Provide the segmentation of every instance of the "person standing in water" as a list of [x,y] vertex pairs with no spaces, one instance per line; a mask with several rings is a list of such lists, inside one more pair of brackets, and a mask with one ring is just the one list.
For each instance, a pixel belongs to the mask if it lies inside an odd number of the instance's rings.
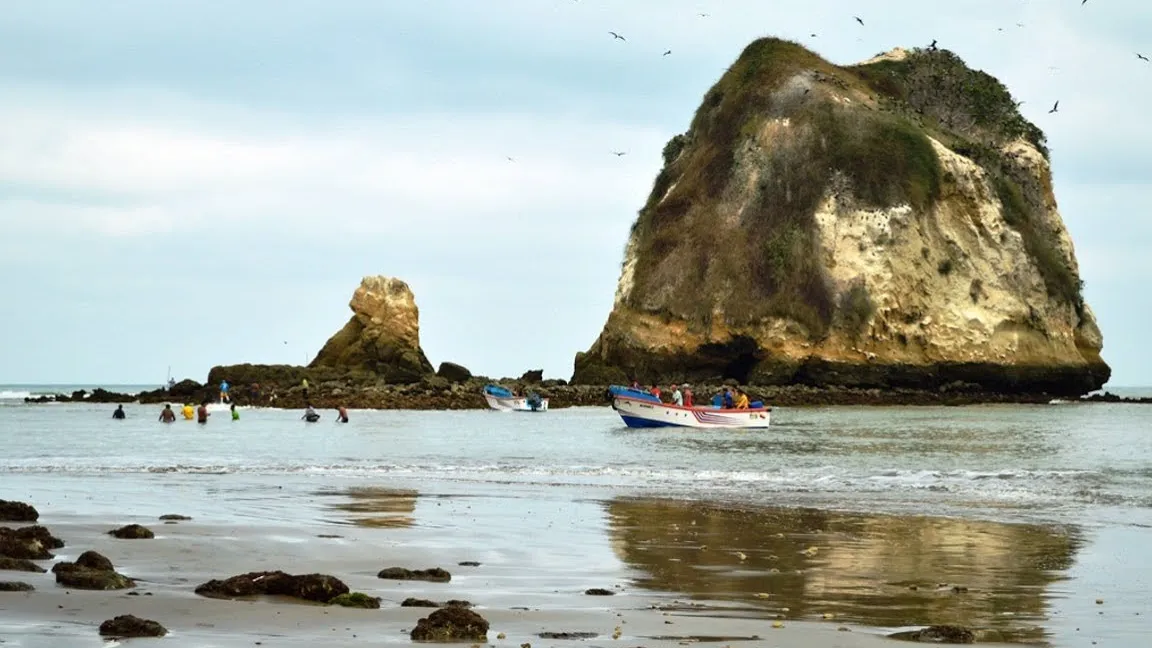
[[207,407],[207,403],[203,401],[197,410],[197,422],[200,424],[205,424],[208,422],[208,418],[210,414]]
[[126,419],[126,414],[123,409],[123,405],[118,405],[117,409],[114,412],[112,416],[113,419]]
[[190,403],[185,403],[182,408],[182,414],[185,420],[192,420],[195,414],[194,409]]
[[342,405],[337,407],[338,416],[336,421],[342,423],[348,423],[349,420],[346,408]]
[[236,421],[240,420],[240,416],[235,404],[232,403],[230,408],[231,416],[231,420]]
[[171,423],[175,421],[176,417],[174,412],[172,409],[170,404],[166,404],[161,412],[159,417],[159,421],[165,423]]
[[226,379],[222,381],[220,387],[220,402],[230,402],[229,391],[230,385]]

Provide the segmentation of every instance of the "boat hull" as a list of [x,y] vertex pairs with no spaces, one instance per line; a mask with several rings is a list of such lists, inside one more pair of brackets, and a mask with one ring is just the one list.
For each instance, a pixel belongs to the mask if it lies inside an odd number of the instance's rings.
[[497,397],[490,394],[484,394],[485,398],[489,407],[494,410],[498,411],[521,412],[543,412],[548,410],[548,398],[541,399],[539,406],[534,410],[528,402],[528,398],[524,397],[515,397],[509,398]]
[[681,407],[656,403],[650,401],[618,396],[613,401],[614,408],[628,427],[635,428],[648,428],[671,427],[705,429],[760,429],[769,427],[771,408],[743,409],[719,409],[704,407]]

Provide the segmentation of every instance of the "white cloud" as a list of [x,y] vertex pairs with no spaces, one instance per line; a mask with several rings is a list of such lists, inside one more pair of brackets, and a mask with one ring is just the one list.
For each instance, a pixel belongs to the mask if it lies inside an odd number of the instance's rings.
[[[193,227],[276,223],[278,228],[313,227],[317,221],[354,232],[389,231],[413,222],[446,224],[485,217],[584,212],[593,220],[617,215],[598,213],[608,204],[629,214],[642,199],[659,163],[649,152],[660,149],[665,135],[651,128],[526,116],[422,116],[356,121],[242,136],[208,125],[199,130],[149,121],[138,125],[130,116],[85,118],[48,107],[34,110],[0,110],[0,184],[37,188],[40,193],[108,197],[119,206],[93,206],[55,201],[47,205],[0,201],[0,219],[27,217],[94,229],[107,234],[134,235]],[[609,154],[615,147],[638,153],[619,157]],[[237,120],[260,118],[242,113]],[[195,115],[196,104],[184,108]]]

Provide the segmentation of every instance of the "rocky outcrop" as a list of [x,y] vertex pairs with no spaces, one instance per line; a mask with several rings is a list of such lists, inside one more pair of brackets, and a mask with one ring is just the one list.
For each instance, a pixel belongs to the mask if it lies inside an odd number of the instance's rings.
[[125,638],[140,637],[161,637],[167,635],[167,629],[157,622],[136,617],[132,615],[121,615],[103,622],[99,628],[99,635],[104,636]]
[[9,557],[4,555],[0,555],[0,571],[20,571],[36,573],[43,573],[47,571],[28,559],[22,559]]
[[458,383],[464,383],[472,378],[472,373],[465,367],[456,363],[448,362],[442,362],[437,370],[436,375],[451,382]]
[[135,587],[135,581],[115,571],[111,561],[99,553],[92,551],[86,551],[79,556],[75,562],[60,562],[52,566],[52,571],[58,584],[78,589],[97,590],[109,590],[126,589]]
[[120,539],[150,539],[154,538],[154,534],[150,529],[138,524],[131,524],[120,528],[108,531],[108,534]]
[[487,632],[489,628],[489,622],[475,612],[462,607],[446,607],[437,610],[425,618],[421,618],[414,629],[410,633],[410,639],[420,641],[487,641]]
[[451,574],[442,568],[434,568],[419,570],[412,570],[400,567],[392,567],[381,570],[377,575],[379,579],[398,580],[414,580],[434,582],[451,582]]
[[29,592],[34,591],[35,588],[30,584],[19,581],[0,581],[0,592]]
[[48,550],[63,547],[64,543],[59,539],[53,536],[45,527],[36,525],[15,529],[0,526],[0,555],[15,559],[21,559],[40,560],[53,558],[55,556]]
[[38,519],[39,515],[36,509],[32,506],[23,502],[4,500],[0,500],[0,521],[21,522],[34,522]]
[[387,383],[417,383],[423,376],[434,372],[420,346],[418,310],[413,293],[405,282],[399,279],[380,276],[364,277],[349,303],[353,316],[343,328],[330,338],[311,363],[309,367],[335,367],[364,369],[381,376]]
[[331,599],[327,604],[345,607],[368,609],[380,609],[381,597],[375,597],[359,592],[353,592],[339,595]]
[[273,572],[252,572],[231,577],[225,580],[212,580],[197,587],[194,593],[209,598],[230,599],[260,595],[271,595],[286,596],[314,602],[327,603],[351,592],[346,584],[333,576],[321,574],[291,575],[281,571]]
[[586,353],[577,354],[573,382],[585,384],[737,381],[748,384],[934,389],[953,384],[972,391],[1081,395],[1102,386],[1111,372],[1100,356],[1102,336],[1083,296],[1072,242],[1058,212],[1043,133],[1020,115],[1009,92],[994,78],[968,67],[946,50],[899,50],[858,65],[837,67],[796,44],[771,38],[754,41],[705,96],[686,134],[675,136],[664,149],[665,163],[629,237],[613,309],[599,337]]

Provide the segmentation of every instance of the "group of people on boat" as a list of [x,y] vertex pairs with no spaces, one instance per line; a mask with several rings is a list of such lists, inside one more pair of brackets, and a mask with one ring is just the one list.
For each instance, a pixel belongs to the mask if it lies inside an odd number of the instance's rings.
[[[711,406],[717,409],[749,409],[751,405],[749,397],[741,388],[726,387],[711,398]],[[686,383],[682,385],[671,384],[670,403],[677,406],[690,408],[695,406],[693,400],[693,393],[689,384]],[[647,392],[666,403],[664,394],[658,385],[652,384]],[[635,390],[644,391],[637,381],[633,381],[631,388]]]

